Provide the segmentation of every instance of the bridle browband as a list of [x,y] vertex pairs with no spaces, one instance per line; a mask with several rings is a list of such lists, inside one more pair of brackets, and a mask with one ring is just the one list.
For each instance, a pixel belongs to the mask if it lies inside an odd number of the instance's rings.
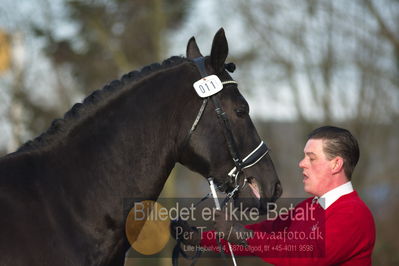
[[[252,166],[259,162],[269,151],[267,146],[263,141],[248,155],[243,160],[237,148],[238,147],[234,137],[230,122],[227,115],[224,111],[217,95],[218,93],[204,99],[195,119],[184,141],[184,145],[186,145],[191,137],[192,134],[196,129],[210,99],[213,103],[218,119],[221,123],[228,150],[235,166],[231,170],[227,175],[231,178],[218,186],[219,190],[228,193],[228,196],[233,197],[240,187],[238,177],[243,170]],[[205,57],[199,57],[192,60],[196,66],[200,73],[202,78],[207,77],[208,75],[205,64]],[[223,85],[237,84],[237,82],[233,80],[222,81]],[[241,187],[245,186],[247,179],[245,178]]]

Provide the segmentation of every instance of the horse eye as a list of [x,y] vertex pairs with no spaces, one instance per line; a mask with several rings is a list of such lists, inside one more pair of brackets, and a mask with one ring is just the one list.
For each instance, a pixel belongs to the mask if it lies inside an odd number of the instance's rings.
[[248,114],[248,110],[244,108],[238,108],[234,110],[237,116],[240,117],[244,117]]

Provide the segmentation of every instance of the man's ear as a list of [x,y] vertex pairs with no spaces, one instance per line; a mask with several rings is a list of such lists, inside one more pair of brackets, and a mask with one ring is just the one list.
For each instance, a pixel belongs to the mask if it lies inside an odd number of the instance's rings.
[[339,173],[340,171],[344,171],[344,161],[342,157],[338,156],[337,156],[331,160],[331,169],[333,174]]

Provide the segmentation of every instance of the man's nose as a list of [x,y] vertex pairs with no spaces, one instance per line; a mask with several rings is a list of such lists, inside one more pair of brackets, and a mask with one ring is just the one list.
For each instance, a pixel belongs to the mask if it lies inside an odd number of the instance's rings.
[[305,158],[304,158],[300,161],[299,162],[299,166],[300,168],[304,168],[305,166],[305,162],[304,164]]

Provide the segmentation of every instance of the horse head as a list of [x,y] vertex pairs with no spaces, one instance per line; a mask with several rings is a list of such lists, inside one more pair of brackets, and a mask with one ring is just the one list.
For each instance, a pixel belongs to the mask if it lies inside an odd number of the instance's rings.
[[189,41],[187,47],[187,58],[191,59],[198,69],[198,79],[211,75],[216,75],[223,85],[223,89],[211,96],[202,98],[195,94],[194,90],[190,87],[197,101],[202,103],[196,117],[192,117],[193,123],[191,128],[183,141],[179,160],[182,164],[206,177],[212,177],[220,189],[225,192],[234,192],[234,202],[236,206],[241,203],[243,207],[257,207],[261,213],[267,212],[267,202],[274,201],[281,196],[282,188],[266,145],[262,142],[252,121],[249,114],[249,105],[238,89],[237,84],[228,73],[234,71],[234,65],[225,63],[228,53],[228,44],[223,29],[220,29],[214,37],[210,56],[203,57],[193,36]]

